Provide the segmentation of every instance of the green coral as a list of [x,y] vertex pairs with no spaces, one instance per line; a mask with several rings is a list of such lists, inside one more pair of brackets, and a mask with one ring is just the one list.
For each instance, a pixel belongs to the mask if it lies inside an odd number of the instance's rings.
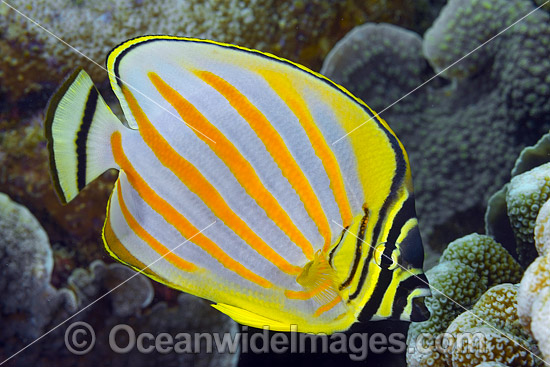
[[[325,59],[321,73],[328,76],[347,87],[352,86],[352,92],[358,96],[370,95],[365,101],[379,112],[379,106],[385,107],[384,102],[391,100],[396,100],[402,97],[403,90],[412,90],[424,81],[424,76],[422,72],[426,69],[426,63],[421,50],[422,39],[417,33],[389,24],[366,23],[353,29],[344,39],[338,42]],[[405,113],[411,113],[418,112],[419,104],[411,103],[409,99],[405,99],[394,107]],[[408,78],[400,78],[401,74],[407,74]]]
[[454,367],[472,366],[487,361],[499,362],[509,366],[537,366],[541,360],[536,355],[536,346],[534,340],[522,330],[519,324],[516,307],[518,286],[511,284],[501,284],[489,289],[479,300],[472,309],[458,316],[447,329],[447,333],[457,337],[461,335],[471,335],[474,342],[470,345],[461,347],[457,346],[445,350],[446,365]]
[[524,267],[528,266],[538,255],[535,248],[534,230],[536,218],[540,209],[550,196],[550,163],[547,163],[522,174],[512,178],[506,194],[507,210],[510,222],[515,235],[518,255],[520,262]]
[[[522,194],[522,187],[528,188],[530,185],[521,186],[521,182],[530,183],[530,170],[542,166],[550,160],[550,133],[546,133],[535,145],[526,147],[522,151],[516,161],[512,173],[512,177],[524,174],[517,182],[514,193],[510,195],[510,200],[515,203],[513,229],[509,218],[507,199],[511,184],[507,183],[499,190],[492,195],[488,202],[485,218],[485,227],[486,233],[492,236],[510,252],[518,256],[518,251],[526,250],[526,254],[519,254],[525,261],[525,267],[536,256],[531,243],[533,239],[531,235],[532,225],[531,220],[539,205],[545,201],[548,196],[547,188],[544,183],[539,189],[532,187],[535,191],[545,190],[540,194],[530,197],[533,193]],[[516,237],[527,240],[527,242],[521,242],[518,249]],[[544,227],[541,227],[540,233],[541,239],[544,235]],[[522,200],[531,199],[530,205]],[[520,213],[530,212],[528,216]],[[534,198],[537,203],[534,207],[533,205]],[[542,185],[542,181],[537,181]],[[537,182],[536,178],[533,183]]]
[[476,234],[470,234],[449,244],[445,251],[440,258],[440,262],[457,260],[473,268],[481,277],[485,279],[488,287],[506,282],[517,283],[521,280],[524,271],[508,252],[498,243],[492,238],[488,236]]
[[[535,142],[550,126],[550,60],[547,55],[550,44],[550,15],[543,11],[537,11],[458,64],[447,73],[448,81],[439,77],[409,95],[412,90],[434,74],[427,62],[440,69],[471,51],[475,47],[535,8],[531,0],[494,0],[486,7],[487,2],[476,0],[450,0],[420,44],[407,30],[387,27],[383,33],[380,26],[363,26],[341,42],[331,58],[327,58],[323,68],[328,77],[341,84],[362,99],[385,119],[403,142],[409,154],[414,181],[419,224],[428,243],[439,248],[458,236],[480,230],[486,200],[509,179],[514,161],[524,146]],[[408,46],[392,47],[409,41]],[[426,49],[430,50],[425,58],[421,57]],[[397,100],[406,95],[404,99],[393,105]]]
[[463,57],[467,51],[473,50],[496,35],[506,27],[526,14],[526,4],[521,2],[502,0],[495,1],[477,0],[452,0],[444,7],[437,19],[425,34],[423,47],[424,53],[432,66],[438,72],[445,70],[442,75],[450,78],[463,79],[471,76],[481,71],[487,64],[500,46],[499,42],[489,43],[481,47],[459,62],[455,64],[455,62]]
[[535,145],[524,148],[521,152],[515,163],[514,167],[512,171],[512,177],[517,175],[528,171],[543,164],[548,162],[550,158],[550,132],[541,137]]
[[[411,324],[408,336],[409,346],[423,333],[434,335],[442,334],[456,317],[475,303],[489,287],[506,282],[518,282],[522,275],[522,269],[505,249],[488,236],[476,234],[472,234],[451,242],[440,258],[440,263],[426,272],[432,292],[432,297],[426,299],[426,304],[431,313],[430,319],[425,322]],[[423,348],[432,348],[430,353],[423,353],[418,349],[407,352],[407,360],[410,366],[445,366],[444,354],[434,348],[436,338],[423,339]]]
[[[412,323],[409,329],[407,341],[407,345],[417,345],[419,336],[425,333],[432,335],[442,334],[456,316],[475,303],[487,288],[486,283],[471,267],[456,260],[441,263],[426,272],[433,295],[425,300],[431,315],[429,320],[419,323]],[[422,353],[417,347],[414,351],[408,350],[407,355],[407,362],[409,367],[437,366],[444,366],[443,354],[435,348],[435,338],[422,338],[422,346],[424,350],[429,349],[430,353]]]
[[535,4],[538,6],[542,6],[542,9],[544,9],[548,11],[550,11],[550,2],[549,4],[547,0],[534,0]]
[[534,232],[535,246],[538,254],[542,256],[546,256],[550,254],[550,200],[547,200],[542,206],[537,215]]

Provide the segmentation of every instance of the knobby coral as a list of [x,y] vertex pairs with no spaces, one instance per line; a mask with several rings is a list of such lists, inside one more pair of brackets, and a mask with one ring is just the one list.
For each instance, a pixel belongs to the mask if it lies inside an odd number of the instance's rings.
[[[440,263],[426,272],[432,291],[432,297],[426,299],[426,303],[432,315],[428,321],[419,323],[413,323],[409,329],[408,344],[413,345],[418,342],[418,338],[424,333],[428,333],[434,337],[421,339],[423,346],[407,352],[407,359],[409,366],[446,366],[445,354],[436,347],[436,336],[443,333],[458,315],[472,306],[488,288],[503,283],[520,281],[522,274],[522,270],[520,266],[504,248],[490,237],[477,234],[470,234],[449,244],[440,259]],[[429,353],[424,352],[429,349]]]
[[[190,295],[181,294],[175,304],[169,305],[159,302],[150,307],[154,293],[151,281],[146,277],[120,264],[105,264],[99,260],[92,263],[88,269],[76,268],[69,277],[67,288],[56,289],[50,282],[53,266],[53,256],[47,235],[34,216],[24,207],[0,192],[0,267],[2,271],[0,286],[3,295],[0,299],[0,355],[7,357],[27,346],[46,331],[50,332],[48,342],[36,343],[12,360],[14,366],[27,366],[74,365],[74,355],[69,353],[64,341],[65,328],[54,328],[72,316],[71,322],[83,321],[91,325],[97,335],[98,342],[92,353],[82,356],[84,365],[100,365],[107,359],[113,366],[126,365],[131,359],[136,367],[162,364],[207,366],[212,365],[235,366],[238,359],[238,349],[209,351],[204,345],[199,351],[194,344],[198,334],[216,332],[225,333],[235,340],[238,325],[228,317],[216,311],[206,302]],[[138,334],[151,333],[156,336],[162,333],[169,333],[174,336],[183,331],[187,332],[186,350],[167,355],[160,353],[146,357],[135,347],[129,354],[115,354],[109,341],[114,327],[121,324],[128,325]],[[127,334],[121,333],[120,345],[128,345]]]
[[[120,348],[130,345],[127,339],[129,327],[138,335],[146,333],[153,336],[153,344],[159,335],[163,334],[164,345],[159,349],[159,353],[152,353],[145,356],[138,348],[130,348],[127,353],[113,353],[112,347],[106,343],[98,344],[91,353],[86,356],[86,365],[99,365],[107,358],[113,366],[124,366],[130,359],[136,367],[165,364],[170,365],[182,365],[205,366],[213,365],[228,366],[235,366],[239,356],[238,348],[214,349],[210,350],[204,343],[199,350],[195,345],[200,342],[199,333],[211,334],[215,333],[226,334],[234,340],[238,328],[236,323],[228,317],[216,311],[205,301],[193,296],[180,293],[174,303],[170,305],[164,302],[158,302],[150,306],[154,296],[151,281],[146,277],[120,264],[106,264],[97,259],[87,268],[76,269],[69,278],[68,285],[76,293],[79,306],[83,311],[78,315],[78,319],[90,323],[96,332],[98,340],[108,340],[113,339]],[[84,308],[94,302],[93,308],[101,308],[100,317],[95,316],[97,312]],[[103,303],[95,304],[99,297],[108,294]],[[177,343],[180,349],[174,349]],[[163,354],[160,350],[168,351]]]
[[467,345],[448,345],[444,350],[444,356],[448,366],[455,367],[472,366],[485,361],[499,362],[509,366],[536,366],[540,364],[536,354],[536,347],[534,341],[522,329],[519,324],[516,306],[518,286],[506,283],[490,288],[469,311],[463,313],[456,318],[447,329],[447,333],[458,339],[459,336],[469,336],[470,338]]
[[[486,232],[493,237],[518,258],[522,261],[524,268],[537,256],[533,244],[534,241],[540,254],[542,239],[545,235],[547,228],[542,221],[537,233],[534,220],[538,213],[547,213],[548,209],[543,212],[541,208],[549,196],[547,181],[550,177],[548,163],[550,155],[550,134],[545,134],[535,145],[524,148],[517,159],[512,172],[512,182],[506,184],[489,199],[485,216],[485,224]],[[537,237],[542,238],[537,244]],[[533,231],[535,231],[535,237],[533,240]]]
[[137,274],[131,269],[121,264],[117,263],[106,265],[100,260],[96,260],[90,266],[90,271],[80,268],[76,269],[70,276],[68,280],[68,285],[76,293],[80,308],[89,304],[95,300],[98,294],[105,293],[109,293],[109,298],[111,305],[111,311],[115,316],[126,317],[133,315],[139,315],[142,309],[148,306],[151,302],[154,295],[154,291],[150,280],[142,274]]
[[[550,255],[547,253],[535,259],[527,269],[523,278],[520,284],[518,298],[518,306],[519,322],[538,342],[541,351],[545,358],[550,358],[550,334],[548,326],[548,320],[550,316]],[[549,225],[548,218],[545,214],[537,218],[537,226]],[[538,246],[544,253],[548,246],[548,242]],[[546,240],[546,238],[540,238],[536,241]]]
[[538,213],[543,204],[550,198],[550,163],[547,163],[517,176],[513,177],[507,189],[506,200],[509,219],[516,238],[518,258],[524,267],[528,266],[538,255],[535,248],[535,240],[534,236],[535,222]]
[[540,209],[536,219],[535,226],[534,234],[535,244],[537,251],[541,256],[546,256],[550,254],[550,200],[547,200]]
[[550,17],[548,13],[538,10],[444,73],[448,81],[438,78],[418,90],[414,89],[434,74],[429,64],[437,70],[442,70],[535,8],[531,0],[450,0],[422,40],[404,29],[382,25],[365,25],[354,30],[332,50],[321,71],[360,97],[384,118],[400,137],[408,151],[412,166],[420,225],[430,245],[440,247],[458,235],[479,230],[485,203],[491,193],[508,181],[513,163],[520,150],[548,130],[550,109],[550,59],[546,56],[550,45]]
[[[77,306],[74,294],[66,289],[58,290],[50,284],[50,280],[53,267],[53,257],[48,238],[44,230],[29,210],[13,201],[6,194],[0,193],[0,268],[2,272],[0,279],[0,316],[2,324],[0,331],[0,355],[8,356],[32,341],[76,310]],[[32,357],[25,355],[23,361],[27,361]]]

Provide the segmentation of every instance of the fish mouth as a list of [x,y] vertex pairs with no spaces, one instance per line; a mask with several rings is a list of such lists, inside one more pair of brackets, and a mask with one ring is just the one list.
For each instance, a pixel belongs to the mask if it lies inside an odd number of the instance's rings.
[[427,321],[431,315],[425,303],[425,296],[415,297],[412,302],[412,311],[410,317],[410,321],[415,322],[420,322]]

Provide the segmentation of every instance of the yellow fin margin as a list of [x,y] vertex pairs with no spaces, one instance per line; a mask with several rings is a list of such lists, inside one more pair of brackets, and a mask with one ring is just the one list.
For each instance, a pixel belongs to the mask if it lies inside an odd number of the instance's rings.
[[282,331],[289,332],[296,329],[295,323],[293,328],[290,327],[293,325],[268,318],[236,306],[221,303],[211,305],[217,310],[227,315],[240,324],[246,325],[257,328],[267,328],[274,331]]

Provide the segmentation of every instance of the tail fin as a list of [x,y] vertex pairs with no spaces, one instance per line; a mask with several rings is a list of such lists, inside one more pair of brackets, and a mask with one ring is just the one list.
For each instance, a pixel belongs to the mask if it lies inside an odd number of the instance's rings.
[[110,137],[113,132],[123,128],[121,121],[115,116],[98,92],[89,75],[80,68],[72,73],[53,96],[49,102],[45,122],[45,134],[47,138],[53,184],[58,195],[63,204],[70,202],[86,185],[108,169],[117,167],[111,152]]

